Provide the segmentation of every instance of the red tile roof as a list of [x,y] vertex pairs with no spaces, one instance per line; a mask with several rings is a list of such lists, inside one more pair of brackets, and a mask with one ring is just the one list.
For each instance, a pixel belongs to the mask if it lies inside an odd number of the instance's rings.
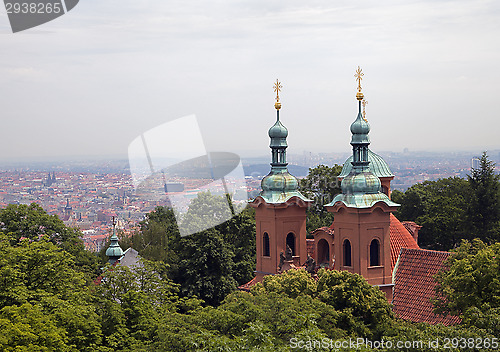
[[391,213],[390,216],[390,234],[391,256],[391,270],[393,270],[402,248],[415,249],[419,249],[419,246],[410,233],[396,217]]
[[427,322],[433,324],[441,323],[445,325],[454,325],[460,323],[460,319],[456,316],[444,316],[433,314],[433,305],[430,300],[436,296],[435,289],[437,283],[433,277],[443,268],[445,268],[445,261],[451,253],[417,249],[412,249],[402,248],[398,263],[394,273],[393,309],[397,317],[415,322]]
[[250,288],[256,284],[258,282],[256,277],[253,278],[253,279],[246,283],[238,287],[239,290],[243,291],[250,292]]

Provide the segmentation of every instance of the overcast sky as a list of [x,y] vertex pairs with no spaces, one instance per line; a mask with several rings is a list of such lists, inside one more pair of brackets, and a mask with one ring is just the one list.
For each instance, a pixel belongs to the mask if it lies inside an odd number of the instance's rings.
[[73,10],[58,19],[35,28],[12,34],[4,7],[0,8],[0,113],[1,119],[0,158],[82,155],[126,155],[128,146],[140,134],[166,122],[192,114],[196,114],[207,150],[236,152],[242,155],[267,155],[269,142],[267,130],[275,121],[273,82],[278,78],[283,84],[281,120],[289,130],[289,152],[349,152],[349,126],[357,114],[355,70],[359,64],[364,72],[363,91],[368,102],[366,110],[371,126],[371,147],[373,151],[432,150],[482,150],[500,148],[499,120],[500,38],[500,4],[499,0],[483,1],[295,1],[248,0],[240,1],[82,0]]

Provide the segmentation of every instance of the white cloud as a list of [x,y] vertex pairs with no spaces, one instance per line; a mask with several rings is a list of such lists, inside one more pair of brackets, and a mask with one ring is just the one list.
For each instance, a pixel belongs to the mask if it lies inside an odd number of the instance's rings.
[[[193,113],[197,114],[208,150],[268,150],[267,130],[274,120],[272,83],[278,77],[284,83],[282,121],[290,129],[289,148],[298,152],[303,149],[341,151],[349,150],[349,125],[356,115],[354,68],[360,64],[366,73],[364,87],[369,104],[367,108],[372,124],[372,142],[375,150],[409,148],[413,150],[477,145],[493,138],[493,127],[469,136],[470,114],[475,114],[474,123],[489,122],[487,101],[493,99],[500,71],[496,64],[500,55],[500,5],[493,1],[417,1],[407,2],[335,1],[222,1],[200,2],[172,1],[88,0],[81,2],[67,15],[37,28],[16,34],[9,33],[4,23],[0,23],[0,46],[0,71],[6,73],[0,96],[7,134],[0,144],[3,155],[15,152],[5,147],[21,141],[27,147],[16,149],[15,153],[28,154],[43,141],[42,153],[82,153],[125,154],[127,145],[138,133],[170,120]],[[38,132],[28,133],[20,127],[19,117]],[[444,134],[438,132],[449,128],[448,116],[453,116],[455,130]],[[54,128],[45,129],[42,121],[50,121]],[[35,100],[39,105],[22,103]],[[61,143],[70,143],[63,151]]]

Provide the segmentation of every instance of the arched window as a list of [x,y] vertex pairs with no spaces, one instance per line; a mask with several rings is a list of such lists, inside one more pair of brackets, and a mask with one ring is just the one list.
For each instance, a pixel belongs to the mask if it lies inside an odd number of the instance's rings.
[[292,251],[292,255],[295,256],[296,253],[295,248],[295,236],[294,234],[290,232],[287,236],[286,239],[286,245],[289,246]]
[[351,255],[351,245],[349,240],[345,239],[343,243],[343,255],[344,253],[343,264],[345,266],[352,266]]
[[379,266],[380,264],[380,245],[378,240],[374,238],[371,242],[370,247],[370,266]]
[[318,243],[317,248],[317,255],[318,263],[321,267],[321,265],[325,266],[326,264],[328,267],[330,260],[330,253],[329,246],[328,242],[324,239],[320,239]]
[[270,241],[269,236],[267,232],[264,232],[263,237],[263,256],[269,257],[270,255]]

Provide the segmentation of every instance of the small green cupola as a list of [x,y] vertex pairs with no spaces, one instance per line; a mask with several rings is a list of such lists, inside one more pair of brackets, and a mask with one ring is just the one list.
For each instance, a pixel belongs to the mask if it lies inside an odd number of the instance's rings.
[[109,259],[109,263],[113,265],[114,263],[120,259],[123,255],[123,251],[119,245],[118,240],[119,242],[119,240],[116,234],[115,227],[116,224],[113,216],[113,233],[110,239],[111,243],[107,250],[106,251],[106,255]]
[[358,91],[356,95],[358,102],[358,113],[355,121],[351,124],[350,129],[352,136],[350,144],[351,144],[353,152],[351,163],[352,167],[348,175],[343,178],[341,185],[342,193],[337,195],[332,202],[324,206],[329,207],[334,205],[338,202],[342,202],[346,207],[361,208],[369,208],[378,202],[383,202],[390,206],[399,206],[390,200],[387,195],[381,192],[381,182],[379,178],[371,172],[370,167],[369,150],[370,140],[369,138],[370,126],[364,115],[361,108],[364,101],[364,96],[361,90],[361,82],[363,74],[359,66],[355,76],[358,81]]
[[296,178],[288,172],[286,156],[288,129],[281,123],[279,114],[281,107],[279,93],[282,88],[281,83],[277,80],[274,86],[274,90],[276,93],[276,99],[275,108],[277,112],[277,119],[274,125],[269,129],[270,145],[272,157],[271,164],[271,170],[269,174],[262,179],[261,183],[262,191],[259,195],[268,203],[282,203],[295,196],[307,202],[311,202],[298,191],[298,182]]

